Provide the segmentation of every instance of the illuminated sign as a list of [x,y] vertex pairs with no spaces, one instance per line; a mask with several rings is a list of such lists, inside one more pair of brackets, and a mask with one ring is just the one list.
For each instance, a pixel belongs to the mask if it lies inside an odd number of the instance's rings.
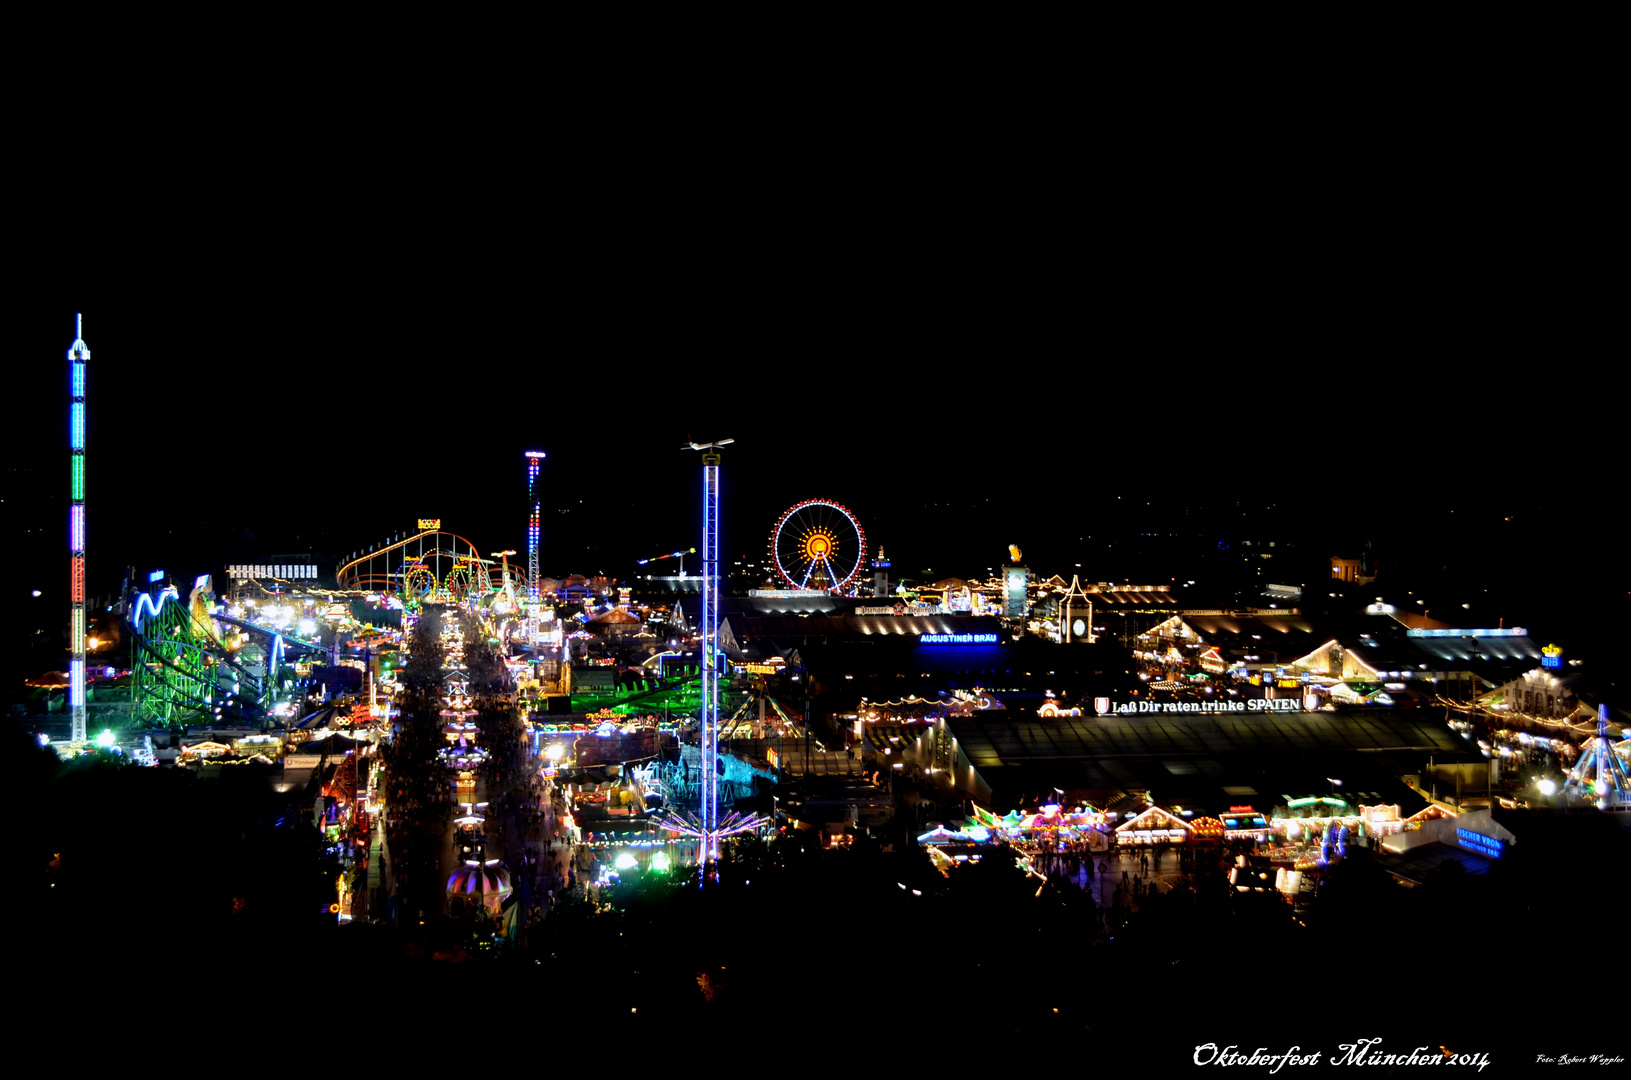
[[998,636],[994,633],[982,633],[978,634],[919,634],[919,644],[997,644]]
[[251,565],[230,565],[225,568],[230,578],[250,578],[271,577],[313,579],[317,578],[317,569],[315,565],[299,564],[280,564],[264,565],[255,564]]
[[149,583],[155,583],[161,581],[164,577],[166,573],[162,570],[155,570],[149,574],[148,579]]
[[1519,627],[1509,628],[1447,629],[1410,629],[1406,631],[1408,637],[1528,637],[1527,629]]
[[1542,667],[1552,669],[1560,669],[1563,665],[1563,653],[1560,647],[1553,645],[1549,645],[1541,649],[1543,654]]
[[1123,703],[1114,707],[1113,711],[1118,714],[1232,713],[1287,712],[1301,711],[1301,703],[1293,699],[1251,699],[1243,701],[1171,702],[1150,702],[1146,701]]
[[[923,616],[944,614],[939,606],[933,603],[917,602],[910,603],[898,602],[891,606],[859,606],[851,610],[853,614],[859,616]],[[758,595],[763,595],[765,591],[761,590]]]
[[441,526],[441,519],[436,518],[434,519],[417,519],[417,527],[421,530],[439,530]]
[[1501,840],[1489,837],[1458,827],[1456,831],[1457,840],[1460,845],[1480,854],[1493,859],[1501,857],[1504,850],[1504,844]]

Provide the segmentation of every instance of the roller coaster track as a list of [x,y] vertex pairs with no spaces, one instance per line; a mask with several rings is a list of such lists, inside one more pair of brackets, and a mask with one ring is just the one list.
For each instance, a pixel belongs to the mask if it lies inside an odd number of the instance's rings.
[[[373,589],[403,593],[407,592],[403,567],[423,559],[445,559],[454,561],[454,569],[475,567],[476,572],[468,574],[468,586],[483,595],[495,589],[488,567],[494,560],[481,557],[473,543],[463,536],[442,530],[425,530],[373,549],[339,567],[336,573],[337,585],[344,590]],[[383,556],[387,557],[384,574],[363,565]],[[433,546],[431,550],[405,551],[408,545],[429,539]],[[388,555],[396,551],[402,551],[402,560],[393,571]],[[452,576],[452,570],[433,583],[439,589],[444,586],[446,578]],[[441,537],[452,538],[447,550],[443,551]]]
[[182,602],[173,586],[162,591],[156,604],[148,593],[139,593],[127,606],[133,651],[132,696],[138,722],[174,723],[199,712],[216,719],[258,723],[266,714],[283,681],[279,677],[285,649],[281,635],[260,626],[252,629],[269,637],[265,675],[255,675],[221,642],[207,622],[198,619]]
[[473,553],[477,550],[474,544],[462,536],[441,530],[426,530],[374,549],[342,565],[336,572],[337,583],[341,589],[354,589],[359,587],[355,582],[361,578],[351,572],[359,565],[373,559],[427,537],[449,536],[464,544],[468,551]]
[[300,651],[317,654],[326,654],[328,650],[316,645],[290,638],[285,638],[278,630],[221,613],[211,615],[212,620],[237,627],[251,634],[262,636],[270,642],[278,643],[281,651]]

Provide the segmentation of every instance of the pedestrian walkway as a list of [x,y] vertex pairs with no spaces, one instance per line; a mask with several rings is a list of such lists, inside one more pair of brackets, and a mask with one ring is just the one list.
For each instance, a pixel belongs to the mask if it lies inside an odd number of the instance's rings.
[[1073,870],[1062,872],[1060,867],[1070,867],[1070,854],[1059,854],[1050,859],[1045,853],[1032,859],[1033,867],[1051,878],[1070,881],[1092,895],[1098,908],[1108,909],[1119,903],[1130,910],[1138,910],[1140,899],[1151,891],[1162,894],[1188,886],[1178,851],[1173,849],[1149,848],[1121,848],[1113,853],[1095,852],[1090,855],[1083,853]]

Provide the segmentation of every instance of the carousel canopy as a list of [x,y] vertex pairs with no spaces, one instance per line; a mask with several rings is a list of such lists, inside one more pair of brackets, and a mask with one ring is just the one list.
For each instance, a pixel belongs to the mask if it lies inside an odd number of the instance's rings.
[[505,896],[513,890],[509,872],[495,860],[485,864],[465,865],[449,877],[446,891],[451,895],[480,897],[484,899]]

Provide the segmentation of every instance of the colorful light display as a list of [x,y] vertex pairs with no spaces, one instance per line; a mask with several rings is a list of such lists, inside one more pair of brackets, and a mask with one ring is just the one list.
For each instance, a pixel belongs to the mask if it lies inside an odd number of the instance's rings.
[[[762,822],[758,815],[731,813],[721,820],[719,814],[719,676],[724,663],[719,647],[719,614],[720,448],[735,441],[727,439],[706,443],[689,442],[685,448],[703,452],[703,583],[699,649],[703,688],[700,713],[700,810],[695,814],[670,812],[662,817],[663,827],[699,840],[699,862],[706,868],[707,860],[718,857],[718,841],[725,837],[757,828]],[[707,880],[706,871],[699,876],[699,886]]]
[[1610,707],[1605,703],[1599,705],[1599,713],[1595,735],[1582,746],[1580,759],[1571,770],[1563,788],[1565,799],[1572,803],[1595,804],[1598,809],[1619,808],[1631,804],[1631,783],[1626,766],[1618,757],[1608,734]]
[[784,513],[772,529],[769,557],[783,581],[793,589],[839,592],[849,586],[864,564],[866,549],[865,533],[855,516],[844,506],[828,499],[811,499],[797,504]]
[[718,774],[715,762],[718,756],[718,669],[719,569],[718,563],[720,468],[721,457],[716,447],[703,452],[703,498],[704,504],[701,669],[703,682],[700,749],[701,799],[699,822],[703,835],[703,861],[711,855],[715,832],[718,828]]
[[85,409],[85,365],[91,355],[82,338],[82,316],[76,314],[76,337],[66,355],[70,363],[70,443],[71,465],[70,540],[70,596],[71,600],[69,705],[71,724],[70,743],[83,744],[86,740],[86,639],[84,489]]
[[540,602],[538,552],[541,534],[541,501],[535,492],[542,459],[546,456],[544,451],[529,451],[525,453],[528,463],[528,495],[530,510],[527,538],[528,554],[528,566],[527,613],[530,620],[538,619]]

